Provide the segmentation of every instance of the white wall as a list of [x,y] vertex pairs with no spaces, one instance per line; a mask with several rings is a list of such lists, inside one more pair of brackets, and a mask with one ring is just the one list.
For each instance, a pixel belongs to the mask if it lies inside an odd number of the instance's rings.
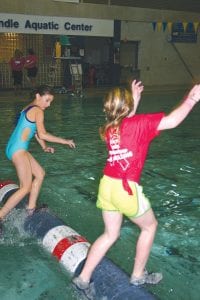
[[[139,48],[139,58],[138,69],[139,67],[142,81],[147,85],[184,85],[192,82],[193,80],[190,74],[174,48],[171,42],[168,41],[170,34],[167,28],[164,33],[163,30],[158,31],[158,29],[154,31],[151,22],[126,22],[122,22],[122,29],[121,40],[125,39],[133,41],[140,41]],[[194,44],[192,43],[175,43],[175,46],[183,59],[196,81],[200,80],[200,51],[199,30],[198,33],[198,42]]]

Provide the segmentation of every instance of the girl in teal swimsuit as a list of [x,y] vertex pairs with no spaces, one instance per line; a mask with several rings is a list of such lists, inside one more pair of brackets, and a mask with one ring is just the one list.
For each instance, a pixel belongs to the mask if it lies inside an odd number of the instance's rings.
[[[36,122],[31,121],[26,117],[29,110],[36,106],[31,105],[25,109],[20,113],[20,116],[17,124],[8,142],[6,149],[6,155],[9,160],[12,160],[13,154],[19,150],[25,149],[23,150],[28,150],[29,145],[30,141],[35,134],[36,132]],[[21,137],[23,134],[24,130],[28,130],[29,132],[27,139],[22,139]]]
[[75,148],[75,143],[71,140],[58,137],[51,134],[46,131],[44,125],[44,110],[49,107],[54,98],[53,89],[47,85],[43,85],[34,91],[34,99],[21,113],[15,129],[11,135],[6,148],[6,155],[13,163],[16,169],[20,184],[18,190],[13,194],[10,197],[0,210],[0,232],[2,228],[2,219],[29,193],[29,200],[27,206],[27,210],[29,214],[34,212],[38,195],[45,175],[45,171],[28,150],[30,141],[34,136],[45,152],[54,153],[54,148],[47,146],[45,141],[67,145],[71,148]]

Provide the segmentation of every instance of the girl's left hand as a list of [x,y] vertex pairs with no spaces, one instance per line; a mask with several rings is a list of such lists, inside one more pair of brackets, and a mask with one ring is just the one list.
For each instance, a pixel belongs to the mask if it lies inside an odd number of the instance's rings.
[[44,152],[53,153],[55,152],[54,148],[52,147],[46,147],[44,150]]
[[193,87],[188,94],[186,98],[192,99],[195,103],[199,102],[200,100],[200,84],[197,84],[193,86]]
[[138,102],[140,100],[142,91],[144,90],[144,86],[143,86],[141,81],[138,81],[138,82],[135,80],[134,79],[131,86],[132,90],[132,95],[135,102]]

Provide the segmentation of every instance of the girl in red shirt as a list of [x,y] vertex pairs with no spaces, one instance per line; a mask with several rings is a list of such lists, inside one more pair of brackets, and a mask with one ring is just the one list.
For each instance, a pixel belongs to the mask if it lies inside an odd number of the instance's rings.
[[16,49],[14,53],[14,56],[10,59],[9,63],[12,73],[14,88],[16,94],[21,90],[22,86],[23,75],[23,71],[25,60],[25,59],[22,54],[22,52],[18,49]]
[[33,49],[28,49],[28,54],[26,58],[25,59],[25,64],[24,66],[27,71],[27,77],[31,84],[33,88],[36,86],[36,78],[38,71],[37,62],[38,64],[38,58],[34,52]]
[[157,284],[162,278],[162,273],[148,273],[145,268],[153,242],[157,226],[157,221],[155,217],[149,201],[143,193],[139,181],[151,141],[163,130],[175,128],[182,122],[200,99],[200,83],[194,86],[180,105],[176,108],[167,116],[163,113],[147,114],[135,114],[141,98],[141,94],[144,88],[141,82],[132,81],[132,93],[125,89],[119,88],[115,88],[109,92],[104,102],[104,111],[106,115],[106,124],[100,128],[100,134],[107,146],[108,152],[108,156],[104,170],[104,174],[100,182],[97,204],[97,207],[101,208],[105,227],[103,234],[94,242],[89,251],[87,259],[83,268],[79,276],[73,279],[73,283],[86,294],[91,296],[95,293],[90,283],[91,276],[95,268],[109,249],[118,239],[124,214],[139,227],[140,233],[136,247],[136,252],[133,269],[130,280],[130,283],[136,286],[144,284]]

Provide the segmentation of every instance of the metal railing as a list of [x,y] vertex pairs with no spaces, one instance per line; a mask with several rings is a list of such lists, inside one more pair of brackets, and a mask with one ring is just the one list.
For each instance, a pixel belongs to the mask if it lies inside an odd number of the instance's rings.
[[[39,64],[38,68],[38,72],[36,80],[38,85],[43,84],[49,84],[53,86],[59,86],[63,85],[64,76],[63,71],[62,65],[58,62],[54,63],[43,63]],[[0,89],[9,89],[13,88],[13,82],[12,73],[10,67],[8,63],[0,63]],[[22,88],[26,88],[30,87],[30,83],[26,75],[26,71],[25,69],[23,73],[23,77]]]

